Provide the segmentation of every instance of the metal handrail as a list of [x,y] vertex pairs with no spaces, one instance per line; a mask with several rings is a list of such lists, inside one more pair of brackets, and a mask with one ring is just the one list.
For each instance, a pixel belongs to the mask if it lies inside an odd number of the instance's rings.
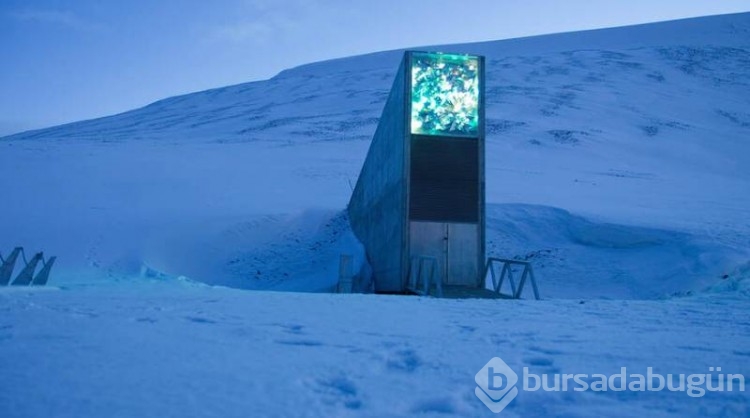
[[[483,279],[486,280],[487,274],[490,273],[492,278],[493,291],[503,296],[515,299],[520,299],[526,281],[530,279],[534,295],[536,300],[540,300],[539,293],[532,267],[530,262],[526,261],[496,258],[494,257],[488,257],[484,272]],[[517,288],[514,281],[512,265],[521,265],[525,268],[522,273],[521,279]],[[510,284],[512,295],[502,294],[502,285],[507,275]],[[498,280],[495,272],[494,263],[502,263],[503,267]]]
[[[30,262],[26,257],[25,250],[21,247],[16,247],[7,258],[3,258],[0,254],[0,260],[2,263],[0,266],[0,286],[4,286],[10,284],[16,286],[26,286],[30,285],[37,286],[43,286],[47,283],[51,269],[56,259],[56,256],[49,257],[46,261],[42,252],[36,253]],[[24,262],[24,267],[12,282],[10,282],[15,266],[19,254]],[[34,272],[37,266],[41,261],[42,267],[34,277]]]
[[[443,297],[442,281],[438,272],[439,266],[437,258],[432,256],[424,256],[419,255],[411,257],[410,261],[407,282],[407,289],[416,294],[428,296],[434,282],[436,289],[436,297]],[[425,270],[424,266],[426,262],[430,262],[430,275],[425,278],[422,277],[422,274]],[[413,274],[413,268],[416,260],[417,262],[417,270],[416,274]],[[420,280],[421,278],[422,290],[419,289]],[[437,274],[437,281],[436,278],[436,272]]]
[[353,289],[353,284],[352,263],[353,257],[349,254],[341,254],[339,262],[339,279],[336,288],[336,293],[352,293]]

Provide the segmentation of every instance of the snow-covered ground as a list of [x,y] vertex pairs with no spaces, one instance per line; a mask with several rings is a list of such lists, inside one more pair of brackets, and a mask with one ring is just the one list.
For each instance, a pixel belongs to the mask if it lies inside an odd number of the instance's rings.
[[[474,374],[495,355],[518,371],[525,365],[544,372],[616,374],[620,367],[657,369],[667,373],[705,373],[709,366],[749,376],[748,266],[750,246],[750,13],[621,28],[426,49],[484,54],[487,58],[487,255],[533,260],[544,302],[445,300],[382,296],[279,293],[266,290],[328,291],[336,283],[338,255],[358,250],[343,212],[362,164],[401,54],[400,50],[313,64],[287,70],[272,79],[174,97],[119,115],[0,138],[0,251],[4,255],[17,245],[59,256],[48,290],[0,289],[0,412],[0,416],[186,416],[482,415],[491,413],[474,397]],[[682,393],[521,393],[503,414],[510,416],[748,416],[750,402],[744,393],[711,393],[695,400]]]
[[[723,373],[750,375],[750,290],[665,301],[546,300],[542,301],[450,300],[399,296],[341,295],[237,290],[180,282],[143,281],[56,290],[0,292],[0,365],[4,389],[0,393],[2,417],[188,417],[296,417],[495,416],[474,396],[474,376],[492,357],[499,356],[520,375],[525,366],[534,374],[556,373],[617,374],[623,366],[631,373],[645,374],[649,366],[658,373],[709,374],[709,367],[722,367]],[[684,392],[521,392],[499,417],[550,417],[749,417],[750,392],[731,392],[711,392],[695,399]]]

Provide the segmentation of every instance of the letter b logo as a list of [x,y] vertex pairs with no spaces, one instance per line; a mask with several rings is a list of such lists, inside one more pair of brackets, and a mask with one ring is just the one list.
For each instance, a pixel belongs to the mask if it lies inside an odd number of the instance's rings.
[[494,367],[488,367],[488,390],[493,391],[498,391],[502,390],[504,381],[504,376],[506,376],[502,373],[496,373]]
[[497,413],[501,412],[518,394],[518,390],[515,386],[518,381],[518,376],[502,359],[495,357],[488,362],[475,376],[475,381],[477,385],[475,389],[475,394],[492,412]]

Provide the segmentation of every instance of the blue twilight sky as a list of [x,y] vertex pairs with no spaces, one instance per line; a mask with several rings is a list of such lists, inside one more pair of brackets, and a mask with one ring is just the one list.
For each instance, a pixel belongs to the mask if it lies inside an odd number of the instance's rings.
[[750,10],[748,0],[443,0],[17,0],[0,0],[0,136],[23,130],[112,114],[141,106],[169,96],[271,77],[286,68],[314,61],[402,47],[501,39],[548,33],[606,27]]

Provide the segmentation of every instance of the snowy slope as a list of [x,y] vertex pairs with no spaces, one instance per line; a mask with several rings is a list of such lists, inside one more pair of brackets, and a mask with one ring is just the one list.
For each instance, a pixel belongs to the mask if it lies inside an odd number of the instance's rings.
[[[750,13],[629,27],[425,49],[478,53],[487,55],[487,155],[488,247],[494,256],[537,257],[545,297],[649,298],[703,288],[750,258],[750,72]],[[10,136],[0,140],[0,189],[9,200],[0,210],[3,252],[18,244],[61,256],[52,279],[61,283],[129,277],[150,270],[236,287],[326,290],[335,280],[335,257],[352,243],[347,231],[336,226],[363,161],[401,54],[395,51],[312,64],[283,72],[272,79],[174,97],[119,115]],[[317,260],[316,267],[299,270],[310,259]]]
[[603,417],[749,417],[749,392],[711,392],[696,398],[683,392],[585,391],[550,392],[522,390],[503,413],[494,416],[475,396],[475,374],[495,355],[520,374],[525,366],[534,374],[617,374],[623,366],[631,373],[707,374],[714,366],[750,381],[750,142],[750,13],[631,27],[435,48],[486,54],[488,59],[487,242],[489,254],[533,260],[544,301],[452,300],[419,297],[250,291],[244,289],[327,291],[334,284],[338,254],[359,251],[343,213],[377,122],[400,52],[388,52],[313,64],[285,71],[273,79],[171,98],[120,115],[0,138],[0,252],[19,245],[61,256],[47,288],[0,288],[0,417],[412,417]]

